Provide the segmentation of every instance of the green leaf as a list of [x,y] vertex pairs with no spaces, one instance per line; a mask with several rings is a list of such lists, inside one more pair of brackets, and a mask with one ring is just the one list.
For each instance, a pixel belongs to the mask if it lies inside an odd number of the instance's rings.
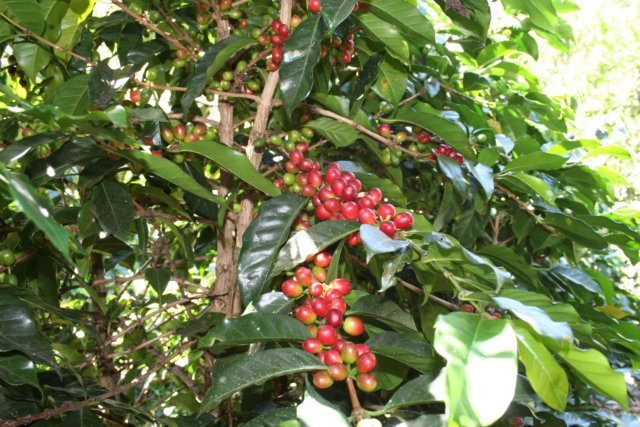
[[469,182],[464,174],[460,165],[456,160],[446,156],[438,155],[437,158],[438,165],[443,174],[450,180],[458,193],[465,199],[469,188]]
[[152,287],[157,293],[161,298],[171,278],[171,271],[167,268],[150,268],[145,271],[145,279],[150,283]]
[[279,249],[285,244],[289,236],[292,225],[300,211],[307,205],[307,199],[296,194],[286,193],[265,202],[262,206],[259,214],[249,226],[243,236],[243,242],[238,261],[238,284],[243,304],[247,305],[258,298],[263,293],[270,282],[271,273],[277,258]]
[[551,205],[555,205],[555,192],[541,179],[523,172],[516,172],[509,175],[501,176],[501,180],[506,181],[525,192],[529,192],[531,191],[537,194],[546,202]]
[[364,188],[372,188],[377,187],[383,192],[384,196],[394,203],[397,206],[407,206],[407,201],[403,191],[399,186],[387,179],[378,177],[378,176],[370,173],[353,171],[358,179],[361,181]]
[[[393,24],[403,32],[410,36],[418,45],[423,45],[429,42],[435,42],[435,31],[430,21],[414,6],[403,0],[369,0],[367,4],[370,11],[377,16],[382,19]],[[325,7],[323,2],[323,8]]]
[[[67,50],[73,51],[73,49],[79,40],[83,30],[82,24],[91,13],[97,0],[71,0],[66,12],[60,23],[61,34],[56,44]],[[56,51],[56,55],[62,58],[69,58],[68,54]]]
[[231,36],[222,40],[218,41],[209,48],[196,64],[193,71],[190,76],[186,91],[181,101],[181,105],[185,111],[188,111],[196,98],[202,94],[207,84],[219,70],[223,68],[228,60],[235,56],[241,50],[258,42],[252,38]]
[[321,117],[305,123],[305,126],[312,129],[338,147],[345,147],[350,145],[358,139],[360,135],[352,126],[326,117]]
[[528,331],[524,328],[516,326],[515,330],[518,340],[518,355],[526,370],[526,374],[533,389],[544,402],[555,410],[562,411],[565,409],[569,386],[567,375],[563,368],[559,365],[544,345]]
[[524,172],[532,170],[554,170],[558,169],[564,165],[568,159],[564,157],[539,151],[533,153],[527,154],[515,159],[508,163],[500,173],[501,174],[506,174],[512,172]]
[[42,392],[42,390],[39,382],[35,365],[30,359],[20,354],[13,354],[6,356],[0,356],[0,379],[10,385],[17,386],[26,384],[38,389]]
[[605,356],[596,350],[592,349],[585,350],[570,348],[559,350],[557,353],[572,369],[581,379],[594,388],[597,392],[618,402],[626,409],[628,406],[626,382],[622,373],[615,372],[610,366]]
[[209,347],[214,344],[215,339],[222,342],[214,346],[217,348],[246,345],[258,342],[279,342],[302,341],[310,337],[309,331],[303,324],[293,317],[283,314],[275,314],[264,312],[255,312],[236,318],[226,319],[215,327],[204,337],[200,340],[199,347]]
[[409,123],[421,127],[437,136],[450,145],[467,158],[471,158],[473,155],[466,132],[458,125],[440,116],[439,112],[430,107],[425,104],[421,104],[420,111],[413,111],[406,107],[401,108],[396,115],[394,119],[385,120],[392,123]]
[[575,326],[580,322],[580,316],[573,306],[569,304],[555,303],[550,300],[547,296],[538,293],[527,291],[523,291],[515,289],[505,289],[500,292],[499,296],[516,300],[528,306],[534,306],[542,309],[549,315],[551,319],[557,322],[568,322],[575,330]]
[[299,231],[288,241],[280,251],[277,262],[271,275],[273,277],[285,271],[291,270],[292,268],[306,260],[310,256],[316,254],[332,244],[346,237],[359,229],[359,224],[351,221],[334,220],[319,223],[306,230]]
[[213,161],[250,185],[268,195],[272,196],[276,196],[280,194],[280,190],[269,180],[261,175],[259,171],[254,167],[245,155],[237,151],[222,144],[211,141],[198,141],[196,142],[182,144],[177,150],[181,152],[190,152],[199,154]]
[[418,339],[413,335],[395,332],[382,332],[369,339],[366,343],[370,348],[372,353],[381,355],[406,365],[422,373],[430,372],[438,365],[434,357],[432,347],[423,339]]
[[388,326],[398,332],[406,333],[417,338],[422,336],[417,332],[414,320],[410,314],[391,300],[382,297],[378,295],[367,295],[358,299],[351,309],[345,314],[348,316],[357,316],[377,321]]
[[21,68],[34,83],[38,73],[48,65],[50,60],[50,55],[48,50],[34,43],[28,43],[15,43],[12,47],[18,64]]
[[112,234],[121,240],[125,242],[129,239],[130,230],[135,214],[135,208],[127,189],[118,183],[111,181],[103,181],[92,189],[91,199],[94,215],[102,229]]
[[53,104],[59,107],[64,112],[71,115],[79,115],[87,113],[90,106],[90,102],[88,94],[90,77],[87,73],[86,75],[80,75],[67,80],[60,88],[54,99]]
[[409,241],[397,240],[392,239],[377,228],[367,224],[362,224],[360,227],[360,235],[367,254],[367,264],[372,257],[378,254],[396,252],[396,251],[405,250],[409,245]]
[[385,412],[405,407],[435,402],[441,400],[437,396],[437,392],[433,390],[436,379],[433,374],[426,374],[418,377],[400,386],[387,402],[384,407]]
[[58,224],[53,218],[49,205],[39,197],[36,190],[29,181],[27,177],[21,174],[17,174],[7,171],[4,165],[0,163],[0,179],[4,180],[8,185],[10,195],[20,209],[38,228],[44,232],[47,237],[51,242],[65,257],[69,261],[71,260],[68,245],[70,238],[69,232]]
[[517,343],[516,336],[508,321],[497,319],[487,319],[468,313],[457,312],[439,316],[435,326],[434,348],[447,360],[445,386],[447,407],[449,414],[449,425],[490,425],[503,415],[514,397],[517,377]]
[[42,363],[58,369],[50,343],[47,339],[40,331],[34,315],[28,305],[9,293],[8,289],[0,289],[0,352],[6,352],[16,350],[23,353],[35,362]]
[[278,407],[278,408],[268,411],[249,421],[241,425],[241,427],[286,427],[285,421],[296,420],[296,407]]
[[494,302],[501,308],[505,310],[509,310],[519,318],[526,322],[537,332],[542,335],[548,336],[557,341],[566,341],[571,342],[573,339],[573,334],[569,325],[565,322],[556,322],[552,320],[546,312],[539,308],[534,306],[528,306],[514,299],[499,297],[493,297]]
[[393,56],[404,62],[409,62],[409,47],[407,42],[397,29],[392,24],[385,20],[381,19],[372,13],[361,9],[353,16],[371,39],[381,42],[386,46],[388,52]]
[[262,383],[270,379],[290,374],[326,369],[326,365],[321,362],[317,357],[301,350],[288,348],[261,351],[244,357],[222,370],[214,379],[216,383],[209,389],[204,397],[201,408],[201,412],[208,412],[218,407],[222,401],[235,393],[255,384]]
[[346,19],[350,16],[358,0],[323,0],[322,3],[321,13],[324,19],[327,30],[331,33]]
[[295,30],[285,45],[283,59],[279,69],[280,85],[284,107],[289,116],[302,100],[306,98],[311,91],[313,79],[313,70],[320,59],[320,44],[325,30],[325,26],[321,14],[303,21]]
[[495,263],[504,267],[509,271],[514,274],[516,278],[525,283],[532,285],[537,285],[539,282],[536,272],[526,260],[523,256],[515,252],[513,248],[506,246],[492,245],[490,246],[485,246],[477,250],[479,255],[483,255],[489,258]]
[[407,71],[400,61],[395,59],[389,55],[385,55],[385,57],[378,69],[378,78],[373,89],[379,96],[397,106],[402,99],[407,89],[408,75]]
[[478,182],[482,188],[486,196],[485,201],[489,201],[493,195],[494,187],[493,171],[492,168],[481,163],[479,163],[474,166],[469,163],[465,164],[473,176]]
[[12,18],[20,24],[30,30],[37,35],[41,35],[45,26],[45,19],[40,5],[34,0],[0,0],[0,11],[8,14]]
[[303,422],[305,426],[314,426],[319,424],[318,421],[321,420],[320,424],[323,426],[340,427],[350,427],[351,425],[345,415],[341,412],[340,408],[326,400],[315,390],[314,386],[307,381],[305,389],[304,399],[302,403],[298,405],[296,409],[297,419]]
[[608,245],[607,241],[599,234],[592,229],[586,222],[571,216],[559,213],[547,213],[544,219],[545,223],[556,228],[573,241],[583,246],[594,249],[606,249]]
[[167,159],[149,154],[141,151],[120,150],[116,152],[121,156],[140,165],[148,171],[169,182],[201,198],[220,204],[226,203],[222,197],[214,195],[210,191],[203,187],[193,178],[173,162]]

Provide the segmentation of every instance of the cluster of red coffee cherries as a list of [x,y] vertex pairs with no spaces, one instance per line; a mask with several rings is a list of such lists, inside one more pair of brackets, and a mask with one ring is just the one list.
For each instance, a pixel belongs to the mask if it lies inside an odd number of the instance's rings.
[[[203,123],[188,123],[187,125],[179,123],[172,128],[163,128],[161,131],[161,136],[164,142],[168,144],[176,142],[194,142],[200,140],[213,140],[217,135],[217,131],[212,127],[208,127]],[[146,145],[150,137],[143,137],[143,141]]]
[[279,19],[276,19],[271,22],[271,36],[265,33],[261,34],[257,39],[259,44],[265,46],[270,44],[273,46],[270,59],[267,59],[266,63],[268,71],[275,71],[278,69],[283,57],[283,46],[289,37],[290,33],[290,28]]
[[[492,306],[487,306],[485,310],[486,313],[493,318],[498,319],[500,319],[504,317],[500,310],[499,310]],[[475,307],[469,303],[465,303],[460,305],[460,310],[466,312],[471,313],[475,313],[476,311]]]
[[296,269],[293,278],[285,280],[281,286],[281,290],[287,297],[296,298],[307,295],[302,305],[296,309],[294,315],[299,321],[307,326],[312,336],[303,342],[302,348],[312,354],[316,354],[321,361],[327,365],[328,369],[314,373],[313,382],[316,387],[322,389],[330,387],[337,381],[344,381],[349,377],[355,378],[358,386],[362,391],[370,392],[376,389],[377,380],[371,372],[376,367],[376,358],[367,345],[350,342],[343,338],[339,331],[341,329],[347,336],[358,337],[364,333],[364,322],[356,316],[344,317],[347,307],[343,298],[351,292],[351,283],[343,278],[334,279],[327,286],[325,282],[327,275],[326,269],[330,266],[332,256],[327,252],[320,252],[312,258],[311,269],[303,265]]
[[[464,157],[454,149],[446,144],[439,144],[434,150],[426,145],[434,141],[431,135],[421,129],[415,129],[412,135],[408,134],[405,130],[401,130],[394,133],[392,128],[389,124],[383,123],[378,126],[378,133],[382,136],[390,139],[398,145],[408,144],[406,148],[415,152],[424,152],[430,150],[435,154],[449,157],[455,160],[462,165],[464,161]],[[404,153],[397,148],[390,149],[386,147],[383,153],[383,162],[386,164],[398,165]],[[438,158],[432,154],[432,160],[434,161]]]
[[461,154],[451,147],[445,144],[440,144],[435,150],[436,154],[449,157],[457,161],[461,166],[464,162],[464,158]]

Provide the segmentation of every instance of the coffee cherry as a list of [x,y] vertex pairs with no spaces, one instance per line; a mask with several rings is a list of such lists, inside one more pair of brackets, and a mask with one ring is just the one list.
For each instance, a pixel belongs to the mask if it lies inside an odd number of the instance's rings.
[[390,237],[392,237],[395,233],[397,229],[396,225],[391,221],[385,221],[381,223],[380,222],[379,228],[383,233]]
[[324,345],[332,345],[337,339],[337,334],[335,329],[331,326],[326,325],[318,328],[318,338],[322,343]]
[[469,313],[473,313],[475,310],[473,306],[473,305],[465,303],[466,304],[461,304],[460,307],[461,311],[467,312]]
[[334,381],[326,371],[319,371],[313,374],[313,385],[319,389],[327,389],[333,385]]
[[502,317],[502,316],[499,312],[495,312],[490,314],[491,316],[492,317],[497,319],[501,319]]
[[278,35],[284,38],[285,39],[289,36],[290,32],[289,27],[286,25],[282,24],[278,30],[277,31]]
[[4,266],[10,266],[14,264],[15,262],[15,255],[13,251],[9,249],[5,249],[5,250],[0,251],[0,264]]
[[327,252],[319,252],[314,258],[314,262],[316,266],[320,267],[325,268],[329,267],[332,258],[330,254]]
[[295,276],[298,282],[303,286],[310,286],[313,281],[313,276],[311,272],[308,268],[304,267],[300,267],[295,271]]
[[342,348],[347,341],[341,338],[338,338],[334,343],[331,348],[340,352],[342,351]]
[[360,318],[356,317],[349,317],[344,320],[342,328],[348,334],[352,336],[357,336],[361,335],[364,331],[364,323]]
[[323,182],[323,178],[321,173],[317,171],[313,171],[309,172],[308,177],[309,184],[313,185],[315,187],[319,187],[321,186]]
[[349,342],[345,342],[342,347],[341,352],[342,358],[345,363],[351,364],[356,362],[358,357],[357,352],[356,344]]
[[309,159],[303,159],[300,163],[299,168],[303,171],[308,172],[312,172],[314,169],[315,165],[313,161]]
[[188,50],[180,48],[182,49],[178,49],[178,50],[176,53],[177,58],[181,60],[186,60],[189,56]]
[[296,298],[300,296],[303,292],[303,288],[297,281],[290,279],[285,281],[284,281],[281,287],[282,292],[289,298]]
[[318,327],[311,325],[307,325],[306,327],[310,334],[311,338],[317,338]]
[[369,197],[373,200],[375,206],[376,205],[381,201],[383,196],[382,191],[378,188],[374,188],[370,189],[367,195]]
[[363,373],[358,376],[356,380],[359,389],[364,392],[372,392],[376,389],[377,385],[377,380],[375,376],[367,373]]
[[367,373],[371,371],[375,368],[376,364],[376,359],[374,353],[365,353],[357,357],[358,358],[356,362],[356,367],[359,372],[363,373]]
[[308,7],[309,11],[313,13],[317,13],[320,12],[321,8],[320,0],[309,0]]
[[391,129],[390,125],[386,124],[383,123],[378,126],[378,132],[381,136],[386,137],[388,137],[391,133]]
[[351,201],[355,199],[358,191],[356,187],[353,185],[348,184],[345,187],[342,191],[341,195],[342,199],[346,202]]
[[511,417],[509,420],[509,426],[514,427],[522,427],[524,424],[524,418],[522,417]]
[[352,53],[346,50],[343,50],[340,55],[340,58],[342,62],[346,65],[350,63],[352,59]]
[[331,281],[330,285],[329,285],[331,289],[334,289],[338,291],[342,296],[346,296],[351,290],[351,283],[346,279],[342,278],[338,278]]
[[347,367],[341,363],[335,363],[328,366],[328,373],[331,378],[335,381],[343,381],[347,379],[348,373]]
[[316,207],[316,213],[315,211],[316,218],[320,221],[330,220],[331,214],[323,205]]
[[281,47],[278,46],[273,48],[271,58],[274,63],[278,64],[282,61],[283,55],[283,51]]
[[334,349],[330,349],[330,350],[325,351],[324,359],[324,363],[328,365],[336,363],[343,363],[342,357],[340,352],[338,350]]
[[132,90],[130,93],[129,99],[133,102],[135,103],[139,103],[141,99],[141,92],[138,90]]
[[280,19],[276,19],[272,21],[271,26],[273,32],[276,33],[278,32],[280,28],[283,24],[281,20]]
[[394,222],[397,228],[401,230],[406,230],[410,229],[413,225],[413,217],[411,213],[409,212],[404,212],[397,214],[394,218]]
[[357,246],[361,244],[362,242],[359,232],[355,232],[353,233],[347,237],[347,243],[351,246]]
[[330,184],[336,179],[340,178],[341,175],[340,170],[333,168],[329,168],[325,174],[325,178],[326,182]]
[[326,315],[326,319],[325,320],[327,325],[329,325],[335,328],[339,328],[342,324],[343,320],[343,315],[341,311],[336,309],[330,309]]
[[379,218],[386,221],[394,217],[396,212],[394,205],[390,204],[383,204],[378,207],[377,211]]
[[300,17],[296,15],[292,15],[290,23],[292,28],[297,28],[300,24],[302,20],[301,17]]
[[363,196],[365,197],[360,197],[356,199],[356,202],[361,209],[372,209],[376,204],[373,198],[372,198],[368,196]]
[[185,137],[186,133],[186,128],[183,124],[179,124],[174,127],[173,133],[175,137],[181,140]]
[[311,307],[304,305],[296,309],[295,317],[302,323],[306,325],[311,324],[317,320],[317,316]]
[[339,200],[337,199],[328,199],[328,200],[324,202],[324,206],[327,210],[328,212],[333,213],[339,212],[341,209],[341,204]]
[[322,283],[313,283],[313,284],[309,286],[308,291],[309,291],[309,295],[313,297],[317,297],[321,296],[324,292],[324,287]]
[[316,280],[320,282],[324,282],[325,281],[327,276],[327,272],[325,268],[315,266],[311,268],[312,272],[312,273]]
[[325,299],[321,297],[316,297],[318,298],[314,298],[311,304],[312,309],[315,314],[316,315],[321,318],[325,317],[328,313],[330,309],[329,304]]
[[319,339],[315,338],[309,338],[304,341],[302,346],[303,350],[308,352],[312,354],[316,354],[320,352],[323,348],[322,344]]
[[352,221],[357,219],[359,214],[359,208],[355,202],[346,202],[348,203],[344,203],[341,207],[341,212],[345,219],[350,220]]
[[169,144],[174,141],[174,136],[172,130],[167,128],[163,128],[161,131],[161,136],[164,141]]
[[261,34],[257,37],[257,41],[259,45],[265,46],[269,44],[270,40],[269,36],[266,34]]
[[375,224],[376,220],[375,214],[372,209],[368,208],[365,208],[360,210],[358,214],[358,218],[359,222],[363,224],[367,224],[371,225]]
[[363,354],[371,352],[370,351],[370,347],[365,344],[356,344],[357,354],[358,358],[359,357]]

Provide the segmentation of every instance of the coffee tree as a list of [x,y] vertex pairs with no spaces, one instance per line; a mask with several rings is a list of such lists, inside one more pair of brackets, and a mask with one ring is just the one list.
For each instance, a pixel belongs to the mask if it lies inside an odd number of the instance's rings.
[[308,0],[110,0],[0,0],[2,146],[0,172],[2,248],[0,254],[0,417],[5,425],[332,426],[421,425],[477,426],[500,425],[619,425],[628,407],[626,376],[640,360],[637,297],[622,286],[622,267],[638,261],[637,211],[616,208],[615,186],[623,181],[606,167],[588,163],[598,156],[625,155],[624,149],[569,137],[570,103],[545,96],[526,65],[537,58],[539,39],[563,50],[571,40],[571,29],[558,13],[575,7],[570,1],[487,0]]

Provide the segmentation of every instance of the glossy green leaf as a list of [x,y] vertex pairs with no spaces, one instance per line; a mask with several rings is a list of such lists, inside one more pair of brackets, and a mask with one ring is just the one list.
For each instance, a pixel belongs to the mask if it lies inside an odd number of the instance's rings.
[[430,372],[435,369],[438,365],[434,357],[432,347],[423,339],[419,339],[412,335],[395,332],[383,332],[372,337],[366,343],[374,354],[381,355],[394,360],[410,367],[422,373]]
[[503,176],[502,175],[501,180],[510,183],[520,190],[527,192],[533,192],[540,196],[544,201],[551,205],[555,205],[555,193],[544,181],[537,177],[521,172],[516,172],[509,175]]
[[494,302],[501,308],[505,310],[509,310],[516,316],[529,324],[539,334],[548,336],[558,341],[564,341],[571,342],[573,339],[573,334],[567,322],[557,322],[552,320],[546,312],[539,308],[534,306],[528,306],[514,299],[499,297],[493,297]]
[[32,360],[56,368],[58,367],[50,343],[40,330],[35,317],[28,305],[11,294],[9,290],[5,289],[0,289],[0,352],[7,352],[15,350],[22,352]]
[[351,221],[335,220],[321,222],[308,229],[297,232],[284,246],[280,251],[277,262],[271,275],[273,277],[285,271],[289,271],[294,267],[306,260],[310,256],[316,254],[332,244],[346,237],[359,229],[359,224]]
[[369,262],[372,257],[378,254],[394,252],[404,250],[410,245],[408,241],[392,239],[377,228],[367,224],[362,224],[360,227],[360,235],[367,254],[367,262]]
[[279,69],[280,79],[280,89],[282,93],[282,99],[286,112],[290,115],[300,102],[306,98],[311,92],[313,70],[320,59],[320,46],[325,27],[321,14],[305,20],[297,27],[284,47],[283,59]]
[[35,0],[0,0],[0,11],[6,13],[17,22],[38,35],[42,34],[45,26],[45,19],[40,6]]
[[361,10],[357,14],[353,15],[357,21],[371,39],[376,40],[384,44],[390,54],[395,57],[404,62],[409,62],[409,47],[407,42],[394,25],[365,10]]
[[38,74],[42,70],[49,64],[50,58],[49,51],[37,44],[24,42],[26,43],[19,43],[13,44],[14,55],[15,55],[17,62],[21,68],[34,83]]
[[472,0],[468,1],[454,0],[436,0],[436,2],[459,29],[464,33],[480,39],[483,44],[487,36],[491,21],[491,10],[488,0]]
[[25,175],[12,173],[6,170],[4,165],[0,163],[0,180],[4,181],[8,184],[9,192],[19,208],[47,237],[56,248],[70,261],[69,246],[70,235],[68,231],[62,227],[54,220],[49,204],[39,197],[36,190]]
[[518,355],[526,370],[526,374],[533,389],[547,405],[558,411],[563,411],[566,405],[566,400],[569,389],[569,384],[566,372],[562,368],[543,344],[529,332],[524,328],[516,326],[515,330],[518,340]]
[[397,106],[402,99],[407,89],[408,77],[407,69],[396,59],[386,54],[384,59],[380,64],[378,71],[378,78],[374,84],[373,89],[379,96]]
[[327,139],[337,147],[345,147],[350,145],[356,141],[360,136],[359,132],[349,125],[326,117],[321,117],[305,123],[305,126],[310,128],[323,137]]
[[235,393],[255,384],[261,383],[273,378],[296,373],[326,369],[326,367],[316,356],[298,349],[283,348],[261,351],[241,358],[237,361],[224,369],[214,378],[214,384],[207,392],[204,397],[201,408],[201,412],[208,412],[218,407],[222,401]]
[[422,45],[435,40],[435,31],[430,21],[419,11],[418,7],[414,6],[403,0],[369,0],[367,4],[370,11],[381,19],[392,23],[404,33],[406,33],[417,45]]
[[216,73],[223,68],[227,61],[233,57],[244,48],[254,45],[258,42],[252,38],[231,36],[213,44],[197,62],[192,73],[191,72],[187,89],[181,101],[181,105],[185,111],[188,111],[196,98],[202,94],[207,84]]
[[145,279],[150,283],[152,287],[157,293],[161,298],[171,278],[171,271],[167,268],[150,268],[145,271]]
[[250,225],[243,236],[243,242],[238,261],[238,284],[243,304],[248,305],[250,301],[255,301],[266,289],[270,282],[271,273],[276,262],[280,248],[285,244],[290,234],[290,230],[298,214],[307,205],[307,199],[296,194],[286,193],[265,202],[262,206],[259,214]]
[[457,312],[439,316],[435,326],[434,349],[447,360],[445,389],[446,393],[446,403],[449,415],[449,425],[459,426],[476,425],[490,425],[503,415],[514,397],[517,375],[517,342],[515,334],[508,321],[497,319],[487,319],[468,313]]
[[386,325],[398,332],[406,333],[417,338],[421,337],[417,332],[414,320],[410,314],[399,306],[393,301],[374,294],[375,295],[367,295],[358,299],[351,309],[347,311],[346,316],[358,316],[367,319],[371,319]]
[[90,76],[88,75],[80,75],[67,80],[60,88],[53,102],[53,104],[59,107],[64,112],[71,115],[81,115],[87,113],[90,106],[90,103],[88,93]]
[[268,411],[245,423],[241,424],[241,427],[286,427],[285,422],[293,420],[296,420],[296,408],[292,407],[278,407],[278,408]]
[[407,200],[403,191],[398,185],[385,178],[381,178],[376,175],[370,173],[353,171],[358,179],[362,182],[364,188],[379,188],[383,193],[386,198],[397,206],[404,207],[407,205]]
[[583,221],[571,216],[559,213],[548,213],[545,217],[544,222],[560,231],[572,240],[579,244],[592,249],[605,249],[609,246],[604,238]]
[[212,192],[203,187],[188,174],[173,162],[167,159],[149,154],[141,151],[135,151],[121,150],[116,152],[121,156],[140,165],[151,173],[201,198],[220,204],[225,204],[224,199],[211,193]]
[[405,407],[435,402],[440,400],[436,391],[432,389],[436,380],[435,375],[431,374],[424,374],[402,385],[396,391],[387,402],[384,407],[385,412]]
[[421,127],[437,136],[450,145],[467,158],[469,158],[473,155],[466,132],[458,125],[440,116],[438,112],[425,104],[421,104],[420,110],[414,111],[408,108],[404,107],[399,110],[394,119],[385,120],[394,123],[409,123]]
[[628,408],[627,388],[624,375],[613,370],[610,365],[606,357],[598,351],[593,349],[584,350],[573,348],[559,350],[557,353],[572,369],[579,377],[601,394],[615,400],[625,408]]
[[200,341],[199,346],[208,347],[214,344],[216,340],[222,342],[215,345],[215,348],[223,348],[231,346],[238,346],[251,344],[257,342],[279,342],[302,341],[310,337],[309,332],[305,326],[295,318],[285,314],[275,314],[263,312],[255,312],[236,318],[226,319],[215,327],[204,337]]
[[351,426],[347,418],[337,406],[324,399],[315,389],[313,385],[307,382],[305,389],[304,401],[296,407],[297,419],[303,422],[305,426],[313,426],[319,424],[320,419],[323,426],[340,427],[347,427]]
[[357,0],[323,0],[322,2],[321,13],[324,19],[325,25],[328,31],[331,33],[346,19],[350,16],[357,3]]
[[467,162],[466,166],[469,170],[473,176],[478,182],[482,188],[486,196],[485,200],[488,202],[491,198],[493,194],[494,189],[494,185],[493,172],[492,168],[481,163],[478,163],[474,166]]
[[38,390],[42,390],[38,379],[36,367],[34,363],[28,358],[20,354],[13,354],[5,356],[0,356],[0,378],[7,384],[15,386],[26,384],[38,389]]
[[555,170],[560,168],[565,164],[568,159],[564,157],[539,151],[519,157],[509,162],[500,173],[505,174],[511,172],[526,172],[532,170]]
[[128,191],[125,187],[118,183],[111,181],[104,181],[92,188],[91,200],[93,213],[102,229],[112,234],[121,240],[126,242],[129,238],[130,229],[135,215],[135,208]]
[[[65,49],[72,51],[79,40],[82,32],[84,28],[83,24],[92,11],[97,0],[72,0],[60,24],[61,33],[59,38],[56,43]],[[56,51],[56,55],[63,58],[69,58],[68,54]]]
[[199,154],[213,161],[250,185],[268,195],[272,196],[276,196],[280,194],[280,190],[269,180],[261,175],[259,171],[254,167],[245,155],[237,151],[222,144],[210,141],[196,141],[198,142],[186,143],[181,145],[178,150],[182,152],[190,152]]
[[438,166],[446,178],[450,180],[458,193],[464,198],[465,198],[469,188],[469,183],[467,177],[463,173],[461,166],[456,160],[446,156],[438,155],[437,158]]
[[534,306],[540,308],[546,312],[553,321],[558,322],[565,322],[569,324],[574,328],[580,320],[580,316],[574,307],[569,304],[555,303],[547,296],[539,293],[514,289],[505,289],[500,292],[499,296],[516,300],[527,306]]

